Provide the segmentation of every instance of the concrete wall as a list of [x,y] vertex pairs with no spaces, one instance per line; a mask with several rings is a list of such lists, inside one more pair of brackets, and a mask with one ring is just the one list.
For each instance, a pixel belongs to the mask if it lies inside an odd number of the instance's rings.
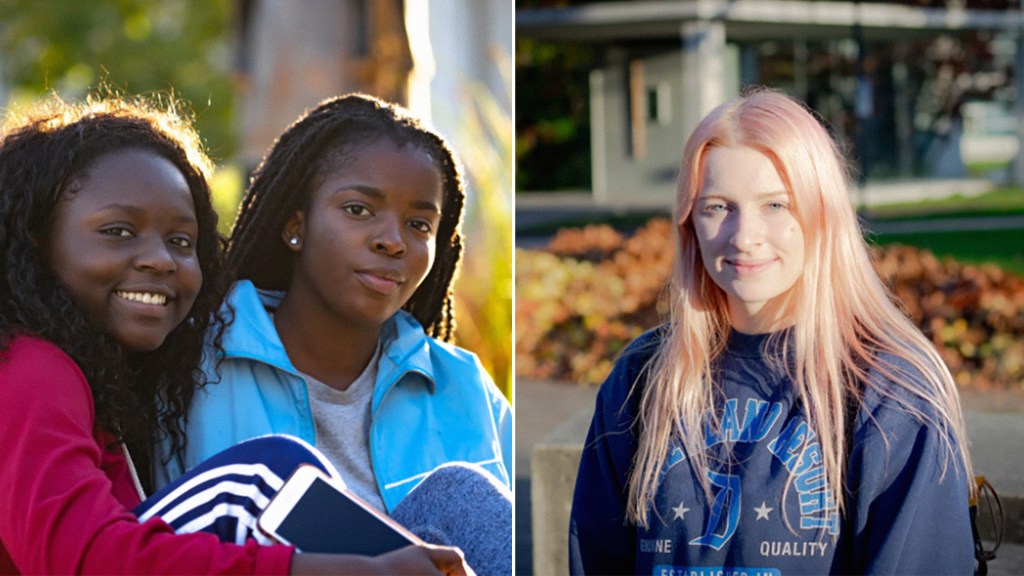
[[[618,62],[592,72],[590,76],[593,192],[596,203],[664,206],[673,204],[675,180],[685,140],[702,117],[714,107],[740,93],[739,47],[724,44],[724,38],[710,37],[681,50],[634,59],[627,54],[619,54],[612,58]],[[658,113],[656,118],[649,118],[648,97],[650,93],[657,94]],[[631,82],[643,84],[638,103],[631,104]],[[635,125],[638,110],[642,126]]]
[[353,0],[252,0],[250,14],[242,27],[240,52],[246,67],[239,71],[241,159],[247,167],[253,168],[276,137],[305,110],[328,97],[354,91],[367,92],[408,106],[459,147],[458,138],[471,85],[493,94],[495,102],[511,115],[511,57],[514,38],[512,0],[420,0],[360,2]]
[[582,450],[591,419],[591,411],[585,410],[558,427],[534,447],[531,458],[531,512],[533,531],[533,574],[540,575],[564,574],[568,572],[568,532],[572,498]]
[[354,1],[315,0],[304,2],[299,10],[292,2],[281,0],[260,0],[253,3],[251,19],[243,35],[241,50],[246,51],[250,69],[243,71],[239,111],[240,155],[245,167],[252,168],[257,164],[276,137],[296,119],[303,111],[329,96],[367,88],[357,77],[354,62],[358,60],[359,20]]
[[434,126],[459,149],[470,143],[460,144],[459,140],[463,127],[467,100],[473,96],[472,89],[488,93],[507,114],[512,115],[512,75],[511,71],[514,36],[514,23],[511,0],[406,0],[406,23],[415,64],[410,85],[409,107],[418,114],[431,119]]

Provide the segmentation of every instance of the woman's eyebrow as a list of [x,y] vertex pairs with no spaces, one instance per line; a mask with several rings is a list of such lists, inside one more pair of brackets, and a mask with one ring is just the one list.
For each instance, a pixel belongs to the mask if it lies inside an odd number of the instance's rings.
[[411,203],[412,207],[421,210],[429,211],[434,212],[440,214],[441,210],[439,206],[434,202],[426,200],[418,200]]
[[[755,199],[765,199],[779,197],[788,197],[789,193],[784,190],[780,190],[776,191],[768,191],[753,194]],[[728,201],[733,201],[734,199],[727,195],[715,192],[711,192],[706,194],[702,193],[697,196],[697,200],[718,199]]]
[[371,186],[355,184],[344,184],[333,189],[330,195],[336,195],[346,191],[355,191],[375,199],[381,200],[385,198],[385,193],[381,190],[375,187]]
[[707,200],[711,199],[726,200],[730,199],[724,195],[716,193],[710,193],[706,194],[702,193],[697,195],[697,200]]
[[[382,200],[386,199],[386,193],[380,189],[372,186],[360,185],[342,185],[332,191],[332,195],[340,193],[344,191],[355,191],[376,200]],[[429,200],[416,200],[411,203],[413,208],[434,212],[439,214],[441,211],[439,204]]]
[[[139,206],[128,204],[113,203],[102,206],[95,211],[97,215],[107,212],[123,212],[135,216],[145,213],[145,209]],[[193,214],[181,214],[175,217],[176,221],[193,224],[197,223],[197,217]]]

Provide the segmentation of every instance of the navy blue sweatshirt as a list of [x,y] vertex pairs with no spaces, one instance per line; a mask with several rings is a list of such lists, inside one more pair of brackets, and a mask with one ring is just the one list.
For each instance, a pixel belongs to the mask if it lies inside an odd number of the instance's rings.
[[[648,529],[639,529],[625,520],[628,475],[637,446],[637,423],[642,371],[660,344],[664,326],[644,334],[627,348],[597,395],[595,414],[583,451],[572,508],[569,539],[571,574],[651,574],[657,576],[746,576],[808,574],[973,574],[974,562],[964,469],[944,453],[941,432],[913,417],[900,403],[904,401],[925,410],[905,393],[894,391],[901,400],[883,399],[868,385],[853,426],[854,436],[847,467],[848,513],[840,517],[836,498],[826,486],[819,447],[785,370],[768,363],[765,348],[768,336],[731,333],[725,354],[713,366],[721,401],[722,431],[708,435],[706,445],[713,462],[708,477],[713,491],[707,499],[679,442],[672,445],[650,513]],[[731,448],[731,459],[724,458],[726,445]],[[900,367],[914,373],[904,361]]]

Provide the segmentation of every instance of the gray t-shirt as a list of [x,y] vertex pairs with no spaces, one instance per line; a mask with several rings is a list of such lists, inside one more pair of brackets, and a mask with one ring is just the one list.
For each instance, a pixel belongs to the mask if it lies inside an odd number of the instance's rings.
[[380,511],[386,511],[374,474],[369,449],[370,413],[380,351],[379,344],[372,358],[365,369],[346,390],[337,390],[306,374],[302,374],[307,383],[316,432],[316,447],[332,462],[349,488]]

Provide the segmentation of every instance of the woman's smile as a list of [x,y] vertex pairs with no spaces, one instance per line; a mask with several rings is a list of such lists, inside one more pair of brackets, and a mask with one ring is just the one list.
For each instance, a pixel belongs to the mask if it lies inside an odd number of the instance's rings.
[[138,292],[116,291],[115,295],[122,299],[147,305],[166,306],[167,298],[165,295],[146,292]]
[[732,268],[738,276],[754,276],[764,271],[770,266],[778,261],[777,257],[770,259],[753,260],[737,259],[724,259],[725,263]]

